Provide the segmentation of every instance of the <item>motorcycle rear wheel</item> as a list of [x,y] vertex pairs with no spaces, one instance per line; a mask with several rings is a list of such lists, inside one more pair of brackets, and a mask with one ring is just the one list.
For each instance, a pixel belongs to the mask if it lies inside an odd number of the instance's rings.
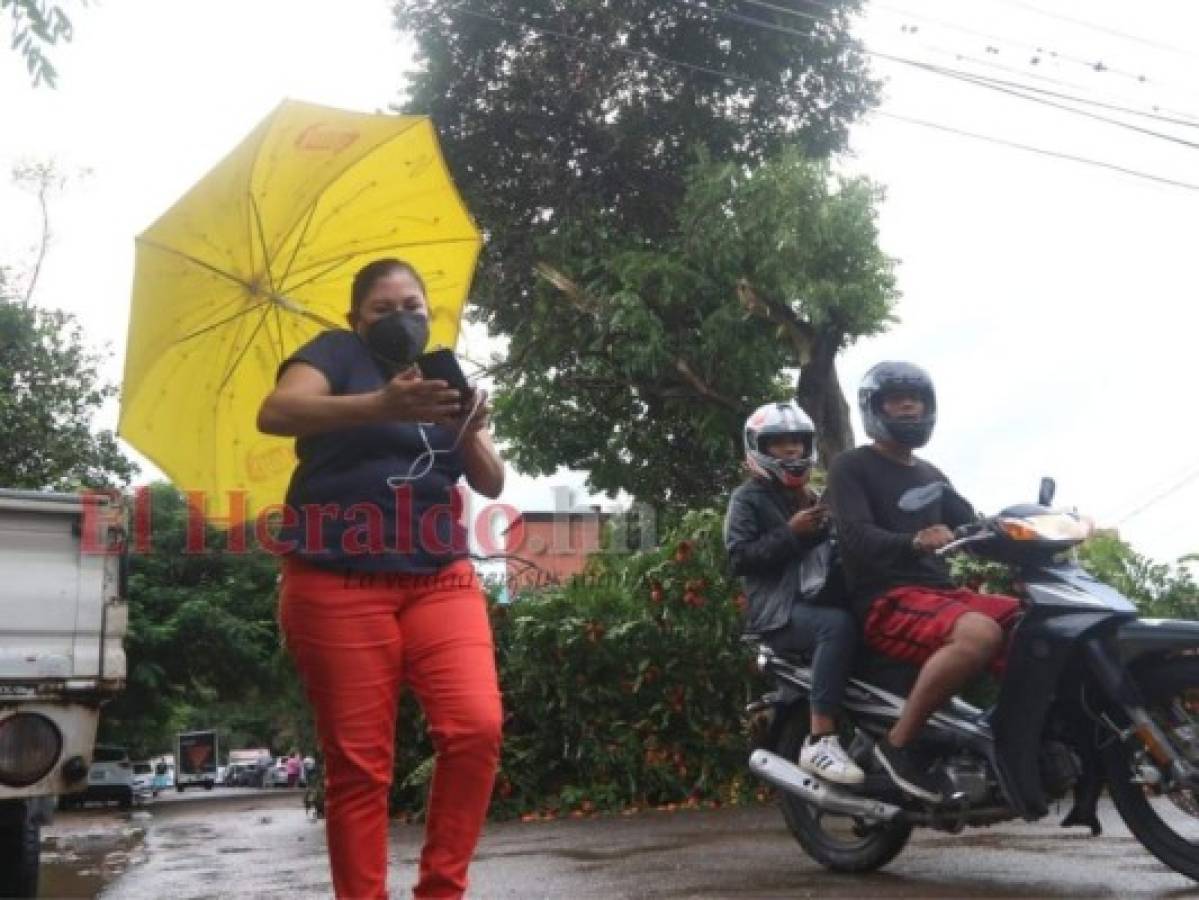
[[[1132,780],[1141,761],[1139,742],[1135,737],[1122,743],[1113,734],[1111,740],[1101,747],[1110,796],[1123,821],[1143,846],[1168,867],[1199,882],[1199,790],[1183,789],[1168,793]],[[1199,767],[1199,657],[1166,660],[1138,674],[1137,680],[1152,718],[1186,755],[1193,766]]]
[[[780,791],[780,801],[784,818],[795,839],[812,859],[831,870],[846,873],[858,873],[874,871],[888,864],[903,850],[911,835],[912,824],[898,822],[872,823],[846,815],[820,810],[790,794]],[[798,761],[801,749],[809,731],[809,708],[802,702],[791,708],[775,751],[789,761]]]

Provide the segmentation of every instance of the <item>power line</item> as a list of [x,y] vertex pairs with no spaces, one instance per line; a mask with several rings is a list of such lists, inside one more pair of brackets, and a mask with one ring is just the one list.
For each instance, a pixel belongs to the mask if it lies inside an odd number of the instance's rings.
[[[1148,136],[1182,145],[1192,149],[1199,149],[1199,143],[1166,133],[1157,131],[1040,97],[1030,96],[1022,91],[1048,93],[1043,90],[970,73],[880,51],[864,48],[864,52],[878,58],[970,84],[1124,129]],[[801,37],[809,37],[806,33],[790,27],[730,11],[698,6],[688,0],[676,0],[680,4],[704,11],[711,15],[781,33]],[[1092,102],[1082,98],[1070,98],[1083,102]]]
[[[656,53],[615,46],[601,39],[588,39],[475,10],[460,4],[450,8],[455,11],[480,19],[583,45],[619,53],[713,76],[729,81],[769,90],[778,90],[777,86],[767,82],[669,58]],[[1165,185],[1191,190],[1199,190],[1199,185],[1180,181],[1127,167],[973,132],[934,122],[876,110],[879,115],[916,125],[1012,148],[1112,171]]]
[[1120,518],[1116,523],[1117,527],[1164,499],[1174,494],[1199,477],[1199,466],[1189,472],[1182,478],[1162,491],[1156,494]]
[[[1103,96],[1101,92],[1090,86],[1049,76],[1039,72],[1028,71],[944,47],[923,43],[921,48],[931,53],[949,57],[956,61],[1004,72],[1045,83]],[[1199,115],[1153,103],[1146,109],[1138,109],[1115,103],[1070,94],[1045,91],[1048,95],[1071,99],[1075,101],[1168,123],[1191,127],[1199,127]],[[1035,86],[1017,82],[1012,82],[1028,90],[1036,90]],[[1122,97],[1113,98],[1125,102],[1138,102]],[[993,79],[1000,83],[1004,83],[1002,79]]]
[[1199,184],[1185,182],[1089,158],[1043,148],[990,135],[986,135],[931,121],[880,110],[875,110],[874,114],[907,123],[1028,152],[1108,170],[1162,184],[1199,192]]
[[1053,12],[1019,0],[992,0],[995,2],[1019,8],[1042,16],[1082,27],[1154,48],[1176,53],[1192,58],[1199,58],[1199,54],[1187,49],[1152,39],[1142,37],[1096,23]]
[[[992,44],[1005,44],[1080,66],[1096,72],[1108,73],[1144,84],[1170,85],[1148,78],[1145,74],[1120,69],[1109,65],[1102,59],[1087,59],[1049,47],[1025,42],[1018,39],[983,31],[952,21],[877,2],[872,4],[873,8],[900,17],[940,26],[947,29],[987,40],[989,49],[999,52]],[[762,0],[739,0],[743,3],[797,17],[832,24],[836,24],[810,13],[782,6]],[[828,0],[804,0],[809,4],[833,11],[839,9]],[[1173,86],[1177,90],[1193,93],[1187,89]]]

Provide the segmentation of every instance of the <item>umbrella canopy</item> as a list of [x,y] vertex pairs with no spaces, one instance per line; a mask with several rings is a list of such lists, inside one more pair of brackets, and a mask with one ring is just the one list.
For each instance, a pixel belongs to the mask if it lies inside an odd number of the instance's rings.
[[431,345],[454,347],[481,240],[446,168],[428,117],[359,114],[286,100],[222,161],[137,239],[135,272],[119,426],[120,435],[163,470],[181,490],[205,491],[210,516],[225,516],[236,505],[231,492],[245,492],[248,512],[282,500],[295,459],[290,441],[259,434],[255,423],[258,407],[273,385],[280,362],[322,329],[345,324],[353,273],[374,258],[394,256],[413,264],[426,281],[431,317]]

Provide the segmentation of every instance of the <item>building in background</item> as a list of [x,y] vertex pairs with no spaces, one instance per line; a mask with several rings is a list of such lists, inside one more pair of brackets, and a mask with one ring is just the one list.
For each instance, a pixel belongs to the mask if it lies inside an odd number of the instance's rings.
[[603,527],[611,516],[596,505],[584,510],[547,512],[523,512],[504,530],[506,562],[506,584],[508,599],[530,589],[568,582],[573,577],[583,574],[588,556],[600,550]]

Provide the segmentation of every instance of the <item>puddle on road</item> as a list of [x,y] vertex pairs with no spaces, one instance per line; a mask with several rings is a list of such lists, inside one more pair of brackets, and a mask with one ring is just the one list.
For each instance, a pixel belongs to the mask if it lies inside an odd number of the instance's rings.
[[58,821],[43,832],[39,896],[60,898],[92,898],[131,866],[145,861],[147,857],[144,848],[145,822],[127,817],[107,817],[90,821],[73,819],[65,822],[61,816]]

